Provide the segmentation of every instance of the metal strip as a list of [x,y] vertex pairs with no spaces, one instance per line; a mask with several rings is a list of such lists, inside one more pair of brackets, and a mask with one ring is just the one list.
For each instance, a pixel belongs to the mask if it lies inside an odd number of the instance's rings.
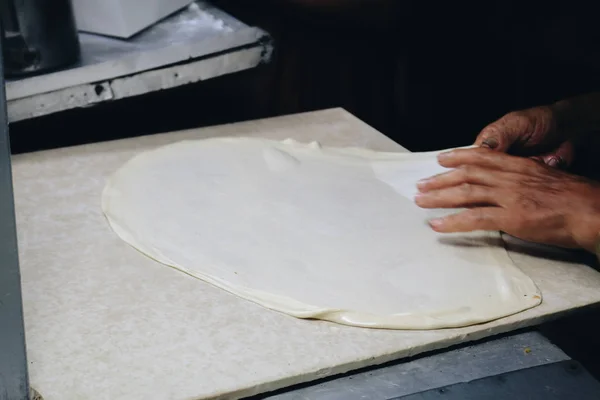
[[[2,52],[2,40],[0,40],[0,400],[29,400],[29,388],[22,303],[20,273],[18,258],[16,226],[12,180],[5,86]],[[0,24],[0,36],[4,30]]]
[[495,400],[516,399],[539,400],[561,400],[565,399],[582,400],[597,400],[600,396],[600,383],[593,377],[580,365],[576,361],[570,360],[526,369],[484,378],[469,382],[452,385],[412,395],[395,398],[389,400]]
[[251,400],[311,400],[324,399],[331,400],[394,399],[460,383],[466,382],[557,362],[569,360],[568,356],[537,331],[511,333],[497,337],[484,339],[472,344],[455,346],[449,349],[444,349],[411,358],[394,361],[383,366],[370,368],[336,377],[283,389],[276,393],[257,396]]

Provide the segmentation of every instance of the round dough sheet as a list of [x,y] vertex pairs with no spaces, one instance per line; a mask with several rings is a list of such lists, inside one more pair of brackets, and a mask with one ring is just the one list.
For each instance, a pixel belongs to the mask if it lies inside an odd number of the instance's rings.
[[481,232],[465,235],[439,235],[425,223],[431,215],[413,203],[417,180],[444,171],[436,162],[436,153],[405,154],[376,152],[362,149],[323,148],[316,143],[302,144],[289,140],[282,142],[248,138],[216,138],[175,143],[134,157],[112,176],[103,191],[102,208],[112,228],[123,240],[151,258],[268,308],[301,318],[316,318],[354,326],[399,329],[432,329],[463,326],[491,321],[541,304],[541,295],[534,282],[512,263],[497,232]]

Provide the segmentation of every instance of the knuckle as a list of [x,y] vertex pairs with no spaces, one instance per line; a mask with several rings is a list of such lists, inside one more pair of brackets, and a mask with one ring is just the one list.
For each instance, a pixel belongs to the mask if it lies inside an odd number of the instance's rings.
[[524,110],[520,111],[516,111],[512,112],[507,115],[507,127],[515,134],[523,134],[528,132],[532,132],[538,124],[536,113],[531,110]]
[[492,123],[484,128],[481,132],[481,134],[480,134],[482,138],[487,138],[499,135],[501,131],[498,126],[497,123]]
[[486,221],[486,214],[485,214],[483,209],[479,208],[478,208],[471,210],[471,218],[474,223],[479,224],[480,224]]
[[485,151],[485,149],[481,149],[477,154],[473,154],[473,160],[472,164],[477,166],[481,165],[485,165],[490,162],[493,162],[495,158],[496,158],[498,154],[497,152],[493,152]]
[[463,196],[468,198],[469,197],[470,197],[473,191],[473,187],[471,184],[467,183],[463,183],[461,184],[460,184],[459,188]]
[[531,168],[535,168],[539,167],[544,164],[543,163],[535,159],[529,158],[522,158],[522,160],[521,160],[524,167]]
[[554,114],[551,108],[546,106],[541,106],[519,111],[517,111],[510,113],[514,126],[518,127],[519,132],[526,133],[535,138],[546,134],[551,131],[556,129],[555,123]]
[[537,173],[548,170],[545,164],[545,163],[539,161],[534,159],[528,158],[523,158],[519,160],[522,162],[522,168],[523,172],[537,172]]
[[533,123],[535,118],[531,114],[528,110],[521,110],[515,111],[509,113],[504,117],[507,123],[515,124],[519,126],[528,125]]
[[469,165],[463,165],[457,168],[458,174],[460,178],[465,181],[472,177],[473,173],[473,167]]

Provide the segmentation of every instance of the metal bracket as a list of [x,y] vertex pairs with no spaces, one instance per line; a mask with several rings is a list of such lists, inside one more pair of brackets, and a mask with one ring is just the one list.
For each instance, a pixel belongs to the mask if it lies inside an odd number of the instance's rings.
[[[11,164],[4,74],[2,40],[0,40],[0,400],[30,400],[30,395],[23,315],[20,274],[18,255],[16,226],[12,180]],[[0,35],[4,32],[0,23]]]

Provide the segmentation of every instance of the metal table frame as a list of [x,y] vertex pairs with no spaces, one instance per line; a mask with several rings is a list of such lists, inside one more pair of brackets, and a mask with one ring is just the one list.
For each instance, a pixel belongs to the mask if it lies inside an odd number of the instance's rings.
[[5,84],[2,54],[2,45],[0,42],[0,400],[22,400],[29,399],[29,385],[23,316],[20,273],[18,255],[16,225],[12,179],[9,136],[6,102]]
[[[510,373],[516,373],[551,365],[572,361],[569,356],[537,331],[530,330],[521,332],[514,332],[424,354],[411,358],[394,361],[381,366],[355,371],[339,376],[299,385],[274,392],[252,397],[248,400],[340,400],[383,399],[396,400],[445,387],[501,376]],[[586,380],[592,384],[600,385],[597,381],[590,378]],[[562,382],[547,382],[558,385]],[[493,392],[492,384],[489,390]]]

